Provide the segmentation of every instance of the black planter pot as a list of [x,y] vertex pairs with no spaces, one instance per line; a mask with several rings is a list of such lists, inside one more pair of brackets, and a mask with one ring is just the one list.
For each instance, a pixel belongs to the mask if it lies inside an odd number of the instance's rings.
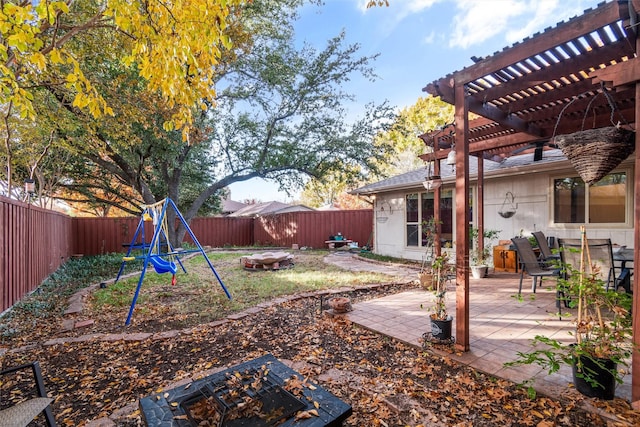
[[[585,356],[580,356],[581,367],[578,366],[577,359],[573,366],[573,379],[576,389],[585,396],[598,398],[605,400],[612,400],[615,396],[616,381],[614,374],[617,367],[617,363],[609,359],[592,359]],[[589,377],[591,381],[586,381],[585,376]]]
[[435,319],[431,316],[431,333],[433,338],[439,340],[443,341],[450,340],[452,335],[452,324],[453,316],[447,316],[447,319],[443,320]]

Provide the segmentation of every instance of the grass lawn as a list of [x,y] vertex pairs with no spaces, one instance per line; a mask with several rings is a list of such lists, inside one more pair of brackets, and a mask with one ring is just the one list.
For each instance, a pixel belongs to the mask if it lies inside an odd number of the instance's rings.
[[[278,297],[300,293],[359,286],[374,283],[385,283],[391,280],[389,276],[367,272],[349,272],[323,262],[326,251],[296,251],[293,268],[277,270],[245,270],[240,262],[241,257],[250,255],[254,252],[237,251],[233,252],[212,252],[209,258],[233,299],[228,299],[217,279],[202,256],[191,257],[184,262],[187,273],[181,272],[179,265],[175,285],[171,285],[171,273],[157,274],[152,268],[147,269],[131,323],[134,328],[142,327],[145,331],[172,328],[182,328],[212,321]],[[124,319],[130,307],[133,295],[139,279],[139,274],[131,274],[128,278],[93,292],[89,301],[91,312],[111,317],[114,322],[119,318]]]

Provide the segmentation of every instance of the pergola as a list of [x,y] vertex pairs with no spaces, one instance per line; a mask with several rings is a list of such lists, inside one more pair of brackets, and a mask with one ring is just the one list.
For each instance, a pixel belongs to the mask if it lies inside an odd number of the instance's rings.
[[[636,11],[640,11],[640,0],[614,0],[585,11],[583,15],[568,20],[485,58],[472,58],[475,64],[429,83],[423,90],[455,106],[455,124],[452,132],[435,131],[421,136],[436,152],[420,156],[427,161],[446,158],[453,145],[455,149],[456,191],[456,224],[468,224],[456,229],[457,290],[456,295],[456,346],[463,351],[469,351],[469,244],[468,219],[470,190],[468,155],[476,156],[478,160],[478,229],[484,230],[483,205],[483,159],[531,149],[535,151],[534,159],[542,156],[545,148],[554,144],[554,136],[576,132],[584,128],[601,128],[620,122],[628,128],[635,129],[635,123],[640,121],[640,108],[636,107],[636,99],[640,97],[640,64],[636,54],[640,43],[638,35],[640,25]],[[636,132],[635,141],[634,216],[634,248],[640,249],[640,187],[638,179],[640,168],[640,137]],[[635,345],[640,345],[640,288],[634,280],[633,339]],[[632,362],[632,401],[640,401],[640,352],[635,350]],[[640,251],[635,251],[635,265],[640,265]],[[470,112],[480,117],[471,120]],[[437,160],[434,173],[439,173]]]

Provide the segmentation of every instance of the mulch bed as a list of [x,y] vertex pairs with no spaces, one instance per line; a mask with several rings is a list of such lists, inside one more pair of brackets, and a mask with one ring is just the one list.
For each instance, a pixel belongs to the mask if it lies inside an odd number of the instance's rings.
[[[525,390],[512,383],[476,371],[449,359],[393,340],[356,326],[341,316],[330,316],[320,305],[320,297],[309,296],[266,306],[260,311],[238,319],[208,324],[182,331],[171,338],[134,340],[116,338],[112,341],[85,339],[44,346],[41,335],[37,342],[30,341],[28,334],[18,337],[1,359],[2,368],[32,360],[40,361],[49,394],[54,397],[53,411],[60,426],[80,426],[91,420],[109,417],[119,426],[141,426],[141,417],[137,409],[137,399],[171,387],[180,381],[270,353],[280,360],[294,362],[296,370],[310,380],[318,383],[353,407],[353,414],[344,425],[351,426],[590,426],[607,425],[600,416],[582,409],[579,402],[555,400],[542,396],[530,400]],[[407,289],[399,284],[342,293],[354,302]],[[630,421],[628,425],[640,423],[640,418],[623,400],[601,403],[600,412],[609,411]],[[93,313],[96,321],[89,331],[97,334],[126,332],[120,320],[101,319],[99,313]],[[136,321],[150,332],[165,330],[167,326],[136,315]],[[8,391],[0,390],[4,399]]]

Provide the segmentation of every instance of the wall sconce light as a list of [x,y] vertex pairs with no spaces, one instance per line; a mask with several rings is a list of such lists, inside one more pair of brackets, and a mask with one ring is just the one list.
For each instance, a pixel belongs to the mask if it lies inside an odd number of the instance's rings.
[[428,176],[424,182],[423,181],[423,186],[429,191],[434,190],[438,188],[442,185],[442,180],[440,176],[438,175],[434,175],[432,176]]
[[454,149],[454,147],[453,146],[447,156],[446,163],[448,165],[455,165],[456,161],[456,153]]
[[30,194],[36,193],[35,192],[35,182],[33,179],[27,178],[24,183],[25,187],[25,191]]
[[[384,215],[389,214],[393,214],[393,210],[391,204],[387,200],[383,200],[379,202],[379,211]],[[385,210],[385,206],[386,204],[386,208]]]
[[[433,134],[427,139],[424,140],[425,143],[431,150],[429,157],[425,160],[427,163],[427,175],[426,179],[423,183],[423,186],[429,191],[439,189],[442,185],[442,180],[440,175],[432,175],[432,169],[435,173],[435,162],[438,162],[438,166],[440,165],[440,161],[437,157],[436,152],[436,137],[440,142],[439,134],[451,127],[454,123],[449,124],[445,124],[437,133]],[[456,155],[454,148],[453,142],[451,142],[451,149],[447,156],[447,161],[445,162],[449,165],[455,165]],[[450,129],[448,138],[451,139],[455,132]]]

